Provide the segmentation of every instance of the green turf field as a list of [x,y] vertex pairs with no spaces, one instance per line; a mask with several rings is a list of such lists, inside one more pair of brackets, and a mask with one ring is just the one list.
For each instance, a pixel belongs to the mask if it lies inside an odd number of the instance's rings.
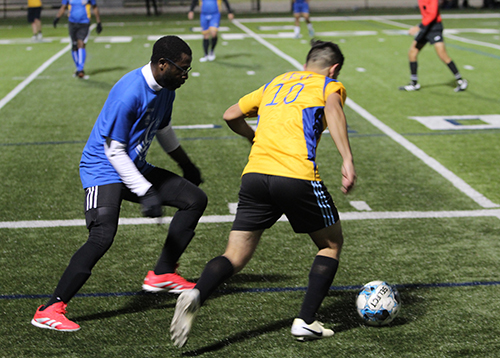
[[[93,276],[71,302],[67,316],[83,327],[75,334],[37,329],[29,323],[37,307],[48,299],[74,251],[85,242],[87,231],[83,225],[83,195],[78,174],[79,155],[112,85],[126,73],[148,62],[154,41],[161,35],[175,34],[185,38],[195,52],[189,81],[178,90],[172,119],[183,146],[202,171],[209,204],[196,235],[181,260],[181,274],[194,282],[209,259],[223,252],[231,223],[229,204],[237,201],[239,178],[250,149],[246,140],[233,134],[222,121],[223,111],[244,95],[282,73],[300,68],[310,45],[304,24],[302,39],[291,39],[291,17],[256,16],[223,22],[215,62],[199,63],[202,49],[197,20],[187,21],[184,15],[153,18],[139,16],[103,17],[103,32],[98,36],[92,31],[87,47],[86,80],[73,79],[74,66],[69,51],[65,22],[53,30],[50,19],[44,19],[44,43],[32,43],[30,26],[21,18],[0,21],[0,243],[2,275],[0,279],[0,357],[173,357],[177,356],[232,357],[499,357],[500,274],[497,266],[500,256],[500,96],[497,85],[500,66],[500,13],[475,11],[443,14],[447,50],[470,85],[466,92],[454,93],[454,78],[429,45],[419,56],[420,91],[413,93],[397,91],[410,78],[407,54],[412,38],[402,32],[419,21],[416,11],[383,17],[373,11],[312,16],[317,38],[338,42],[347,60],[338,79],[347,87],[348,100],[345,107],[358,176],[357,188],[347,197],[340,192],[340,157],[328,135],[324,135],[318,154],[319,170],[341,213],[345,238],[340,267],[331,291],[321,307],[318,318],[337,332],[332,339],[306,343],[295,343],[288,330],[300,307],[315,249],[307,236],[294,234],[287,222],[279,222],[265,234],[254,258],[242,273],[232,278],[202,307],[187,345],[179,350],[171,344],[168,330],[177,296],[165,294],[141,294],[142,279],[156,263],[168,226],[133,223],[130,219],[141,218],[139,206],[124,202],[121,215],[126,225],[120,226],[113,246],[94,269]],[[369,281],[381,279],[397,286],[403,302],[399,317],[388,327],[376,328],[366,326],[358,319],[354,304],[358,288]],[[178,172],[178,168],[154,142],[148,156],[149,162]],[[187,125],[214,125],[194,130]]]

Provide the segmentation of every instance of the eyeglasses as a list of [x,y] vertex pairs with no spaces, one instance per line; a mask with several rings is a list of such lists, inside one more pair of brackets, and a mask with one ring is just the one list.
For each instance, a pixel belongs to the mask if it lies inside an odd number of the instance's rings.
[[168,62],[172,64],[178,69],[181,71],[181,75],[183,76],[187,76],[188,74],[192,69],[192,67],[191,66],[186,69],[183,68],[179,66],[171,60],[167,58],[164,59],[168,61]]

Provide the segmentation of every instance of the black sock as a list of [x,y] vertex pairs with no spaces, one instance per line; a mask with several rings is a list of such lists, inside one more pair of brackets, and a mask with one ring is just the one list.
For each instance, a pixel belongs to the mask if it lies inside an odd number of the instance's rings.
[[410,62],[410,69],[411,75],[410,80],[411,78],[411,82],[414,86],[418,81],[418,79],[417,72],[418,64],[415,60],[415,62]]
[[174,273],[176,269],[179,259],[186,249],[195,234],[195,229],[200,217],[202,216],[206,203],[206,202],[200,199],[192,199],[193,202],[197,203],[198,209],[194,210],[180,210],[176,212],[170,224],[166,240],[160,256],[154,269],[154,273],[157,275],[168,273]]
[[456,66],[452,60],[451,62],[447,64],[447,65],[455,77],[456,81],[457,80],[463,79],[462,78]]
[[205,301],[217,288],[220,285],[226,280],[232,276],[234,272],[234,268],[231,262],[226,257],[222,256],[218,256],[207,263],[197,283],[195,288],[200,291],[200,304],[203,304]]
[[305,297],[298,317],[304,320],[308,324],[314,322],[316,313],[320,306],[324,298],[327,294],[332,283],[338,268],[339,262],[338,260],[324,256],[316,256],[311,268],[309,275],[309,282]]
[[218,36],[214,36],[213,38],[212,36],[211,43],[211,52],[214,52],[214,50],[216,46],[218,40]]
[[203,39],[203,48],[205,56],[208,54],[209,44],[209,39]]

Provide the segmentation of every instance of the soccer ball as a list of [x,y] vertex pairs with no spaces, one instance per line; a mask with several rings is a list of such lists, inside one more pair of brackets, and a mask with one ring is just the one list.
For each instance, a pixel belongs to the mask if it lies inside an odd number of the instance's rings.
[[363,287],[358,294],[356,302],[357,311],[360,316],[368,325],[377,326],[381,326],[389,324],[398,314],[401,307],[401,302],[398,291],[385,282],[381,281],[372,281],[363,286]]

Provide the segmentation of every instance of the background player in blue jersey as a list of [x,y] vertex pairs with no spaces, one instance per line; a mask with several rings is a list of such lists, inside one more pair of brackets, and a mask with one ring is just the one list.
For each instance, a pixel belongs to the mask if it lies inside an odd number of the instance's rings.
[[[110,247],[116,234],[122,199],[141,203],[143,215],[150,217],[161,217],[163,204],[178,208],[171,221],[163,250],[153,272],[149,271],[142,286],[145,291],[156,292],[166,290],[176,294],[195,286],[176,273],[177,262],[194,235],[194,230],[207,205],[207,195],[197,186],[202,182],[201,174],[180,145],[171,125],[172,107],[176,91],[188,78],[192,56],[191,48],[177,36],[164,36],[155,43],[150,63],[127,74],[114,85],[99,115],[82,154],[80,165],[80,177],[87,196],[84,203],[86,223],[89,233],[88,241],[73,255],[52,296],[46,304],[39,307],[32,321],[34,326],[62,331],[76,331],[81,327],[65,317],[67,304],[90,277],[92,268]],[[164,169],[155,167],[144,160],[155,135],[164,150],[176,161],[183,170],[184,178]]]
[[293,12],[295,20],[294,25],[294,38],[301,38],[300,31],[300,17],[303,17],[307,25],[310,37],[314,37],[314,31],[313,26],[310,20],[309,13],[309,0],[293,0]]
[[[200,17],[200,21],[203,37],[203,47],[204,55],[200,60],[200,62],[213,61],[216,57],[214,52],[218,38],[218,29],[220,25],[220,16],[221,18],[220,10],[221,0],[192,0],[191,6],[188,15],[188,19],[192,20],[194,17],[194,10],[199,1],[200,2],[201,10]],[[228,14],[228,19],[231,20],[234,18],[233,12],[229,4],[228,0],[222,0],[227,8]]]
[[95,0],[62,0],[62,4],[53,22],[55,29],[60,18],[69,7],[69,22],[68,27],[72,45],[72,57],[76,67],[75,75],[79,78],[85,78],[84,67],[86,56],[86,43],[88,39],[90,26],[90,7],[93,11],[97,22],[96,32],[100,35],[102,28],[99,11]]

